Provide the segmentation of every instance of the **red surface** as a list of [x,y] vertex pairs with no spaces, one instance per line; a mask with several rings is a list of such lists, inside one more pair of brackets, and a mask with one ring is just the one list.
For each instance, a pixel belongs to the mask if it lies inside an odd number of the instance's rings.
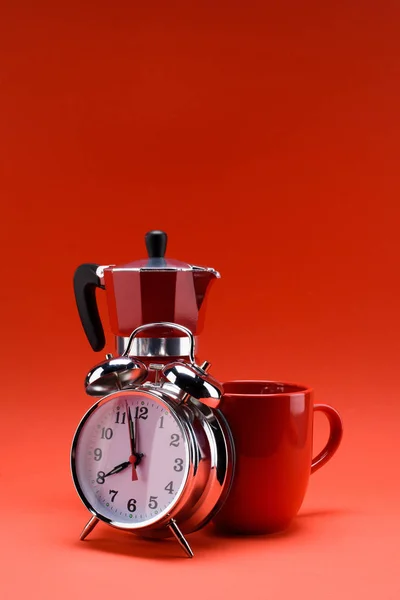
[[[275,533],[285,530],[297,514],[306,493],[310,475],[332,458],[340,443],[343,429],[339,414],[329,405],[313,405],[313,391],[302,386],[258,380],[247,381],[232,381],[224,383],[224,394],[220,406],[230,426],[235,441],[236,459],[235,474],[229,497],[214,521],[218,529],[226,533],[255,534]],[[312,457],[314,410],[323,412],[329,420],[329,436],[318,456]]]
[[[2,279],[0,321],[2,348],[0,467],[1,562],[0,595],[4,599],[124,598],[133,582],[136,596],[182,598],[191,590],[193,598],[222,597],[398,600],[399,594],[400,483],[398,426],[400,417],[398,381],[400,349],[399,284],[399,157],[400,121],[399,34],[400,7],[397,0],[371,1],[194,2],[151,3],[4,0],[0,8],[0,171]],[[212,373],[220,379],[261,378],[304,382],[315,389],[315,401],[333,404],[342,414],[345,430],[343,443],[332,461],[312,477],[300,515],[285,535],[252,539],[214,537],[211,530],[190,536],[196,558],[185,561],[177,544],[137,542],[100,524],[84,544],[77,538],[88,516],[72,488],[68,465],[69,445],[78,420],[91,403],[82,390],[85,372],[100,359],[88,347],[79,323],[72,292],[72,274],[80,262],[121,263],[144,256],[143,234],[151,228],[164,228],[170,235],[168,257],[215,267],[223,276],[212,289],[198,358],[212,361]],[[327,424],[316,414],[315,452],[324,444]],[[107,311],[104,294],[100,301],[103,316]]]
[[[198,325],[199,310],[208,287],[215,278],[214,274],[206,272],[198,273],[176,271],[160,273],[156,271],[139,272],[119,271],[120,265],[117,270],[110,268],[104,270],[104,277],[111,330],[116,335],[128,337],[138,326],[149,323],[162,322],[172,322],[180,324],[188,328],[195,334],[201,333],[201,329]],[[149,330],[148,336],[165,335],[165,332],[157,332],[157,330]],[[147,254],[143,248],[143,255]],[[171,334],[176,336],[176,331]]]

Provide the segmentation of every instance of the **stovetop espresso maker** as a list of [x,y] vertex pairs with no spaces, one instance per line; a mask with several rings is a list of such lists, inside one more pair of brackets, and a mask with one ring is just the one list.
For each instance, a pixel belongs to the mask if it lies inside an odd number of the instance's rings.
[[[210,285],[215,279],[220,277],[218,272],[212,268],[197,266],[171,259],[165,258],[167,235],[164,231],[150,231],[144,236],[149,257],[120,265],[100,265],[89,263],[80,265],[76,270],[74,277],[74,292],[81,322],[92,349],[97,352],[105,347],[105,336],[96,301],[96,289],[102,289],[106,291],[109,316],[112,333],[116,336],[116,354],[121,355],[126,351],[130,334],[138,327],[145,324],[164,322],[176,323],[185,327],[196,337],[201,330],[203,323],[204,301]],[[175,329],[164,327],[148,329],[145,337],[137,337],[129,349],[129,355],[140,357],[143,362],[163,360],[168,357],[187,357],[190,351],[188,337]]]

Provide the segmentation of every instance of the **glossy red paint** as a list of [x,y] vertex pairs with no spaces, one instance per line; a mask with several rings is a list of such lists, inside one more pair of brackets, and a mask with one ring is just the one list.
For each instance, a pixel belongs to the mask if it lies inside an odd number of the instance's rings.
[[[229,532],[251,534],[272,533],[285,529],[296,515],[304,499],[310,474],[325,464],[337,450],[342,438],[342,421],[336,410],[326,404],[313,405],[313,391],[303,386],[291,384],[265,381],[232,381],[224,384],[225,391],[220,407],[228,421],[234,438],[237,455],[237,465],[232,489],[226,503],[214,521],[219,528]],[[330,426],[329,439],[322,451],[312,460],[313,418],[315,410],[322,411],[328,418]]]
[[[135,328],[143,324],[165,321],[181,324],[189,329],[195,334],[199,334],[202,324],[202,320],[199,324],[199,313],[209,285],[215,278],[214,273],[205,271],[201,272],[186,270],[164,271],[155,269],[141,272],[137,270],[140,261],[136,261],[131,269],[129,264],[116,267],[109,267],[104,270],[104,276],[111,329],[115,336],[129,336]],[[150,337],[156,337],[160,336],[173,337],[179,336],[179,332],[173,331],[160,331],[155,329],[148,332]],[[176,261],[169,261],[169,265],[176,262],[177,268],[181,264]]]

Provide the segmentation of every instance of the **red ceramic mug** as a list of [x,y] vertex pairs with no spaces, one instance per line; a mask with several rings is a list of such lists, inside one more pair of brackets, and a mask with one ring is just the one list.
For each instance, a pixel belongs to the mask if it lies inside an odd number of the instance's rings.
[[[265,381],[234,381],[224,383],[224,395],[219,407],[229,423],[235,443],[237,458],[235,474],[231,490],[226,502],[213,521],[219,530],[234,533],[251,534],[272,533],[285,529],[298,512],[304,498],[310,475],[326,463],[336,451],[342,439],[342,423],[338,412],[330,406],[322,404],[313,405],[313,391],[306,387],[294,384]],[[313,425],[314,410],[323,412],[329,420],[330,434],[326,445],[316,457],[312,459]]]

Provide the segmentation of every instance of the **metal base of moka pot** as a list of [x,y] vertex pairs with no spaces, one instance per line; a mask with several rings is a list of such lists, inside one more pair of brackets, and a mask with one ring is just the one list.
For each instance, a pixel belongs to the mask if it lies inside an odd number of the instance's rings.
[[[135,338],[129,351],[129,356],[143,357],[144,358],[185,357],[189,356],[190,350],[190,340],[186,337],[174,337],[168,338],[141,337]],[[123,355],[127,348],[130,337],[116,337],[116,355]],[[198,338],[195,337],[196,348],[198,348]]]

